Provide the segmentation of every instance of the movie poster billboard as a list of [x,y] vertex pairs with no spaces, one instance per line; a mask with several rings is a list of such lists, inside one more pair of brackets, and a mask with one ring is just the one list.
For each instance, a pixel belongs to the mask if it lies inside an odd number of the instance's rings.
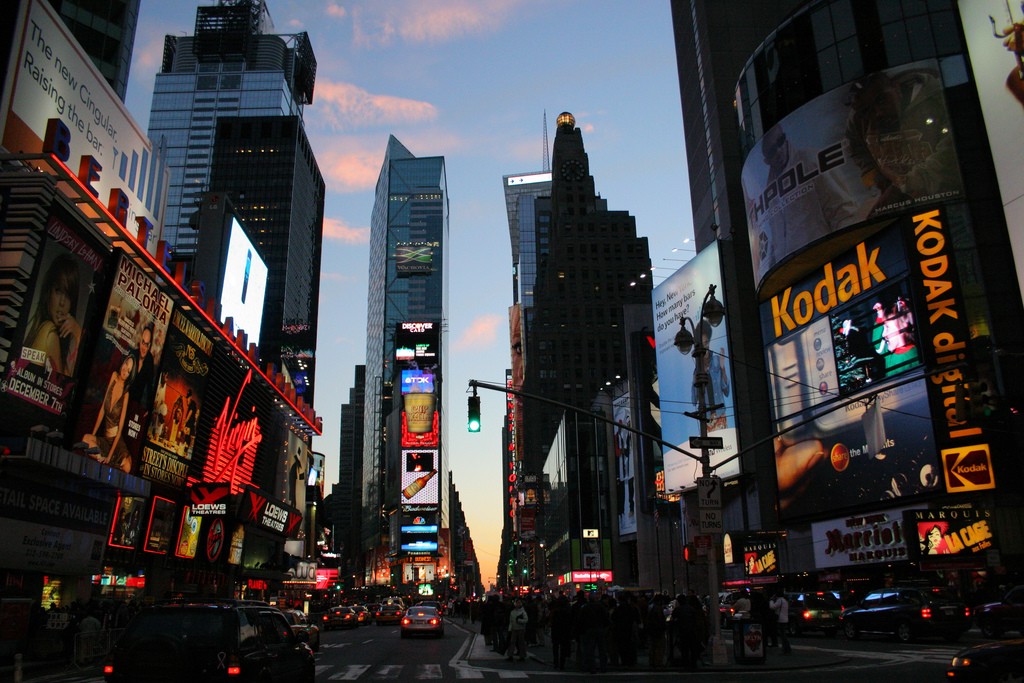
[[870,74],[815,98],[765,132],[745,160],[741,177],[748,219],[748,234],[756,284],[760,287],[771,271],[807,246],[862,221],[961,196],[963,189],[938,63],[934,60],[925,60]]
[[766,350],[773,415],[780,436],[776,441],[776,464],[780,517],[788,519],[937,491],[942,480],[933,433],[927,380],[921,376],[922,356],[917,298],[908,276],[907,259],[897,227],[862,242],[762,304],[762,331],[769,344]]
[[171,500],[157,496],[152,499],[152,501],[143,550],[147,552],[157,554],[167,554],[171,547],[176,518],[175,512],[176,504]]
[[617,518],[620,535],[637,533],[636,514],[636,440],[633,432],[622,427],[632,427],[630,394],[627,390],[616,395],[613,400],[613,418],[615,422],[613,431],[616,471],[615,477],[617,490],[618,508]]
[[156,377],[155,369],[160,364],[173,305],[171,298],[124,253],[118,259],[111,293],[101,321],[100,336],[97,342],[74,437],[98,450],[97,460],[137,476],[140,472],[140,455],[152,403]]
[[172,314],[155,389],[146,432],[147,439],[143,449],[140,476],[176,488],[184,485],[196,438],[196,430],[203,402],[213,349],[213,341],[177,308]]
[[105,255],[58,218],[52,215],[47,223],[42,249],[37,261],[36,274],[24,299],[26,303],[20,335],[14,338],[2,384],[5,425],[9,431],[27,433],[30,427],[40,423],[63,430],[80,372],[85,366],[81,349],[88,344],[98,305],[98,292],[103,289]]
[[965,505],[945,508],[908,510],[904,512],[904,527],[915,533],[909,543],[912,549],[911,558],[920,561],[959,557],[976,557],[995,547],[996,537],[992,509]]
[[700,422],[682,413],[698,411],[699,397],[694,381],[698,368],[694,356],[680,352],[674,343],[682,319],[689,319],[699,330],[687,324],[687,331],[701,333],[708,352],[704,358],[705,368],[709,375],[708,393],[704,402],[706,406],[721,406],[707,412],[707,436],[723,438],[723,449],[710,449],[710,463],[718,477],[729,478],[739,474],[739,458],[718,466],[737,453],[737,436],[732,394],[731,363],[726,319],[715,328],[700,321],[702,304],[711,284],[716,286],[716,299],[724,301],[717,243],[706,248],[654,289],[652,294],[655,317],[655,336],[661,407],[672,406],[672,410],[662,410],[662,439],[698,457],[689,457],[676,450],[664,448],[665,491],[669,493],[695,487],[697,477],[701,476],[700,451],[689,448],[689,438],[701,436]]
[[1000,192],[1016,268],[1018,285],[1024,292],[1024,37],[1024,10],[1019,3],[1010,3],[1005,0],[959,0],[958,7],[971,64],[971,72],[977,89]]

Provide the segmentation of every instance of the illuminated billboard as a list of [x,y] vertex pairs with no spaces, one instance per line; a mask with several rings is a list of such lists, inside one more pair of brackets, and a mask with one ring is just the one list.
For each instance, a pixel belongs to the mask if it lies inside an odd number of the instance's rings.
[[107,206],[133,236],[141,225],[150,225],[145,249],[154,254],[162,228],[169,173],[162,158],[155,154],[150,141],[129,114],[127,109],[49,3],[42,0],[25,0],[17,17],[12,16],[8,6],[8,21],[14,21],[13,41],[0,107],[0,121],[4,122],[2,144],[6,149],[26,153],[39,153],[49,147],[86,185],[102,205]]
[[924,354],[920,341],[919,299],[909,275],[907,254],[899,225],[860,243],[762,304],[762,328],[766,339],[773,340],[767,347],[772,411],[778,433],[776,461],[780,514],[783,518],[818,513],[936,491],[941,481],[932,429],[928,382],[919,376]]
[[268,269],[257,249],[236,217],[232,216],[229,238],[220,291],[221,319],[233,318],[234,331],[242,330],[247,334],[250,341],[259,342],[268,274]]
[[437,552],[439,548],[439,526],[437,522],[437,513],[423,513],[417,514],[403,513],[400,529],[400,551],[416,554]]
[[403,448],[436,447],[439,442],[439,416],[438,395],[435,387],[440,369],[440,325],[432,322],[404,322],[397,325],[395,336],[395,363],[402,401],[401,426],[401,444]]
[[167,554],[171,547],[173,533],[175,529],[175,516],[176,505],[173,501],[158,496],[153,497],[143,550],[147,552],[157,554]]
[[766,132],[745,159],[741,178],[747,210],[748,234],[756,284],[774,292],[778,283],[767,276],[803,249],[827,237],[866,220],[961,196],[963,189],[938,63],[932,59],[872,73],[809,101]]
[[[1020,164],[1024,154],[1024,87],[1021,34],[1024,29],[1024,11],[1018,3],[1011,4],[1003,0],[959,0],[958,7],[972,67],[973,81],[977,89],[992,157],[995,165],[1000,193],[1017,271],[1018,284],[1024,292],[1024,167]],[[1010,40],[1017,41],[1015,49],[1011,49]]]
[[421,450],[402,450],[401,492],[403,505],[437,505],[439,501],[438,466],[438,451],[431,449]]
[[396,274],[400,277],[429,274],[433,271],[433,263],[435,256],[435,251],[441,247],[439,242],[428,242],[419,241],[415,242],[400,242],[395,245],[395,262]]
[[624,389],[623,393],[615,394],[613,401],[613,417],[615,422],[613,433],[616,470],[615,477],[618,502],[617,520],[620,534],[631,534],[637,532],[636,485],[635,474],[638,466],[636,449],[637,443],[633,433],[622,426],[632,427],[630,397],[628,390],[622,384],[616,389]]
[[112,290],[102,316],[99,339],[94,350],[89,375],[84,387],[84,402],[74,434],[74,441],[81,441],[98,450],[96,458],[114,468],[164,484],[179,486],[184,484],[184,470],[175,467],[143,469],[139,457],[149,420],[156,380],[156,368],[160,366],[173,306],[172,300],[153,279],[122,253],[117,264]]
[[996,537],[993,525],[993,510],[968,505],[947,508],[907,510],[903,513],[904,527],[915,532],[909,544],[912,549],[912,559],[918,560],[935,559],[942,557],[972,557],[994,548]]
[[[698,410],[698,393],[693,380],[699,369],[692,355],[682,354],[674,344],[682,319],[687,318],[699,326],[700,308],[710,285],[717,286],[716,298],[724,300],[717,244],[711,244],[652,291],[655,316],[655,336],[661,407],[672,406],[672,410],[662,410],[662,439],[698,456],[700,452],[689,448],[689,437],[700,437],[699,421],[682,414]],[[723,448],[710,450],[710,462],[713,467],[737,454],[737,439],[731,381],[731,356],[728,343],[727,321],[723,320],[719,326],[700,325],[708,351],[705,361],[710,378],[710,401],[704,400],[707,406],[721,406],[708,412],[707,434],[723,439]],[[694,487],[701,472],[700,461],[672,449],[664,448],[665,490],[671,492]],[[714,471],[719,477],[727,478],[739,475],[739,459],[735,458]],[[688,324],[687,331],[695,331]]]
[[[35,264],[35,272],[24,298],[26,305],[21,307],[19,332],[14,338],[2,384],[0,399],[8,431],[27,433],[32,426],[42,423],[52,425],[54,420],[62,421],[68,417],[78,377],[85,375],[89,366],[84,360],[82,350],[90,345],[104,277],[105,255],[60,219],[51,215],[47,223],[43,245]],[[23,241],[11,239],[13,250],[3,258],[19,261],[27,260],[28,255]]]

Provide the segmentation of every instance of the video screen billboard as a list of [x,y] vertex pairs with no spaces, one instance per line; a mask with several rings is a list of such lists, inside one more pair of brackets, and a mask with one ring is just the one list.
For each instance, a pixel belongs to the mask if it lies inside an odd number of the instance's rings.
[[433,553],[439,550],[439,527],[436,513],[403,513],[401,525],[399,529],[400,545],[400,551],[411,553]]
[[24,299],[26,303],[19,326],[20,332],[14,339],[3,378],[0,399],[8,431],[25,433],[36,424],[56,425],[63,431],[62,421],[67,419],[78,378],[85,375],[88,365],[81,357],[81,349],[89,344],[99,303],[99,295],[104,279],[105,255],[58,217],[52,216],[48,220],[42,249],[37,259],[34,276]]
[[402,401],[401,426],[401,444],[403,448],[436,447],[439,441],[439,409],[438,405],[440,372],[440,326],[432,322],[404,322],[397,325],[395,336],[395,363]]
[[748,216],[748,234],[756,282],[760,287],[771,271],[807,246],[862,221],[961,196],[963,189],[938,63],[934,60],[925,60],[873,73],[811,100],[765,133],[746,158],[741,177]]
[[236,217],[232,216],[229,240],[220,292],[221,318],[225,321],[229,316],[233,319],[235,331],[242,330],[247,334],[250,341],[259,343],[268,273],[267,266]]
[[630,534],[637,532],[636,499],[636,481],[635,476],[637,465],[636,440],[632,432],[622,426],[631,427],[631,404],[629,391],[627,390],[613,398],[613,415],[615,422],[613,429],[616,470],[615,478],[618,502],[618,525],[620,534]]
[[[699,452],[689,448],[689,437],[700,437],[700,423],[682,413],[698,410],[699,396],[694,380],[698,367],[692,354],[682,354],[674,344],[682,319],[687,318],[700,328],[694,331],[688,324],[687,331],[702,333],[708,352],[703,362],[710,377],[710,400],[704,400],[707,406],[717,405],[721,406],[708,412],[707,432],[709,436],[723,438],[723,448],[710,450],[710,462],[718,476],[727,478],[739,475],[739,458],[720,466],[723,461],[737,454],[737,440],[731,384],[731,363],[726,320],[716,327],[700,323],[701,307],[710,285],[717,286],[716,297],[722,302],[724,298],[717,243],[706,248],[654,289],[652,295],[655,314],[655,335],[662,424],[662,439],[698,456]],[[699,461],[675,450],[664,448],[665,491],[672,492],[695,487],[702,470]]]
[[942,480],[932,428],[927,379],[912,379],[922,366],[915,295],[908,276],[908,263],[898,225],[863,242],[762,304],[762,328],[766,339],[777,339],[766,347],[773,415],[780,435],[776,442],[776,469],[782,518],[814,514],[935,491]]
[[402,450],[402,468],[401,475],[402,497],[402,505],[435,505],[439,504],[438,463],[438,451],[433,449]]

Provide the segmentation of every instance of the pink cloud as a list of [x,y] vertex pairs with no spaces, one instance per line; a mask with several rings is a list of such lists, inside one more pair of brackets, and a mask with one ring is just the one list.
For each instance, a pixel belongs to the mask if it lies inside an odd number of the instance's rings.
[[323,122],[335,130],[349,130],[370,125],[377,125],[427,121],[435,119],[437,115],[437,108],[430,103],[388,95],[373,94],[353,84],[322,80],[317,82],[316,95],[316,118],[318,122]]
[[488,314],[479,317],[472,321],[468,327],[462,332],[459,338],[455,343],[454,349],[458,351],[481,348],[493,344],[497,338],[498,330],[503,330],[507,327],[508,321],[500,316],[493,314]]
[[372,149],[358,146],[359,141],[351,139],[344,139],[326,143],[316,142],[318,164],[325,179],[328,192],[349,193],[372,190],[375,186],[383,159],[385,141],[378,140]]
[[347,14],[346,9],[342,6],[335,2],[329,2],[327,5],[326,12],[328,16],[336,18],[344,18]]
[[370,229],[367,227],[361,227],[351,226],[342,219],[325,217],[323,225],[324,233],[324,238],[330,240],[336,240],[352,244],[367,244],[369,240]]
[[418,0],[406,0],[402,2],[377,2],[352,10],[354,38],[357,44],[365,46],[388,45],[397,38],[410,43],[439,43],[463,36],[491,33],[501,27],[509,16],[515,16],[521,3],[510,0],[450,0],[444,3],[424,3]]

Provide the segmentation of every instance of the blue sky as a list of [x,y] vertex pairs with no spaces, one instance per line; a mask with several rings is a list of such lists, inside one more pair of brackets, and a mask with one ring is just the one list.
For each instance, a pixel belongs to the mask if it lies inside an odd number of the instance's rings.
[[[449,194],[451,266],[447,387],[450,402],[447,423],[449,463],[467,515],[485,584],[494,581],[502,522],[501,428],[504,408],[503,395],[482,391],[483,430],[478,434],[466,434],[464,397],[469,378],[501,384],[509,362],[507,310],[511,302],[511,252],[501,176],[540,170],[544,159],[543,118],[547,113],[549,141],[554,141],[554,120],[561,111],[572,111],[582,132],[597,190],[614,210],[629,211],[636,219],[638,235],[647,236],[657,285],[690,255],[692,227],[670,6],[663,0],[267,0],[277,33],[308,32],[318,63],[313,103],[305,109],[305,127],[327,185],[315,410],[324,420],[323,436],[314,439],[314,449],[327,455],[328,483],[337,478],[340,405],[348,399],[354,365],[364,363],[369,224],[374,190],[389,135],[393,134],[416,156],[445,156]],[[192,35],[196,8],[209,2],[142,0],[127,105],[143,129],[147,128],[154,75],[159,68],[165,34]]]

